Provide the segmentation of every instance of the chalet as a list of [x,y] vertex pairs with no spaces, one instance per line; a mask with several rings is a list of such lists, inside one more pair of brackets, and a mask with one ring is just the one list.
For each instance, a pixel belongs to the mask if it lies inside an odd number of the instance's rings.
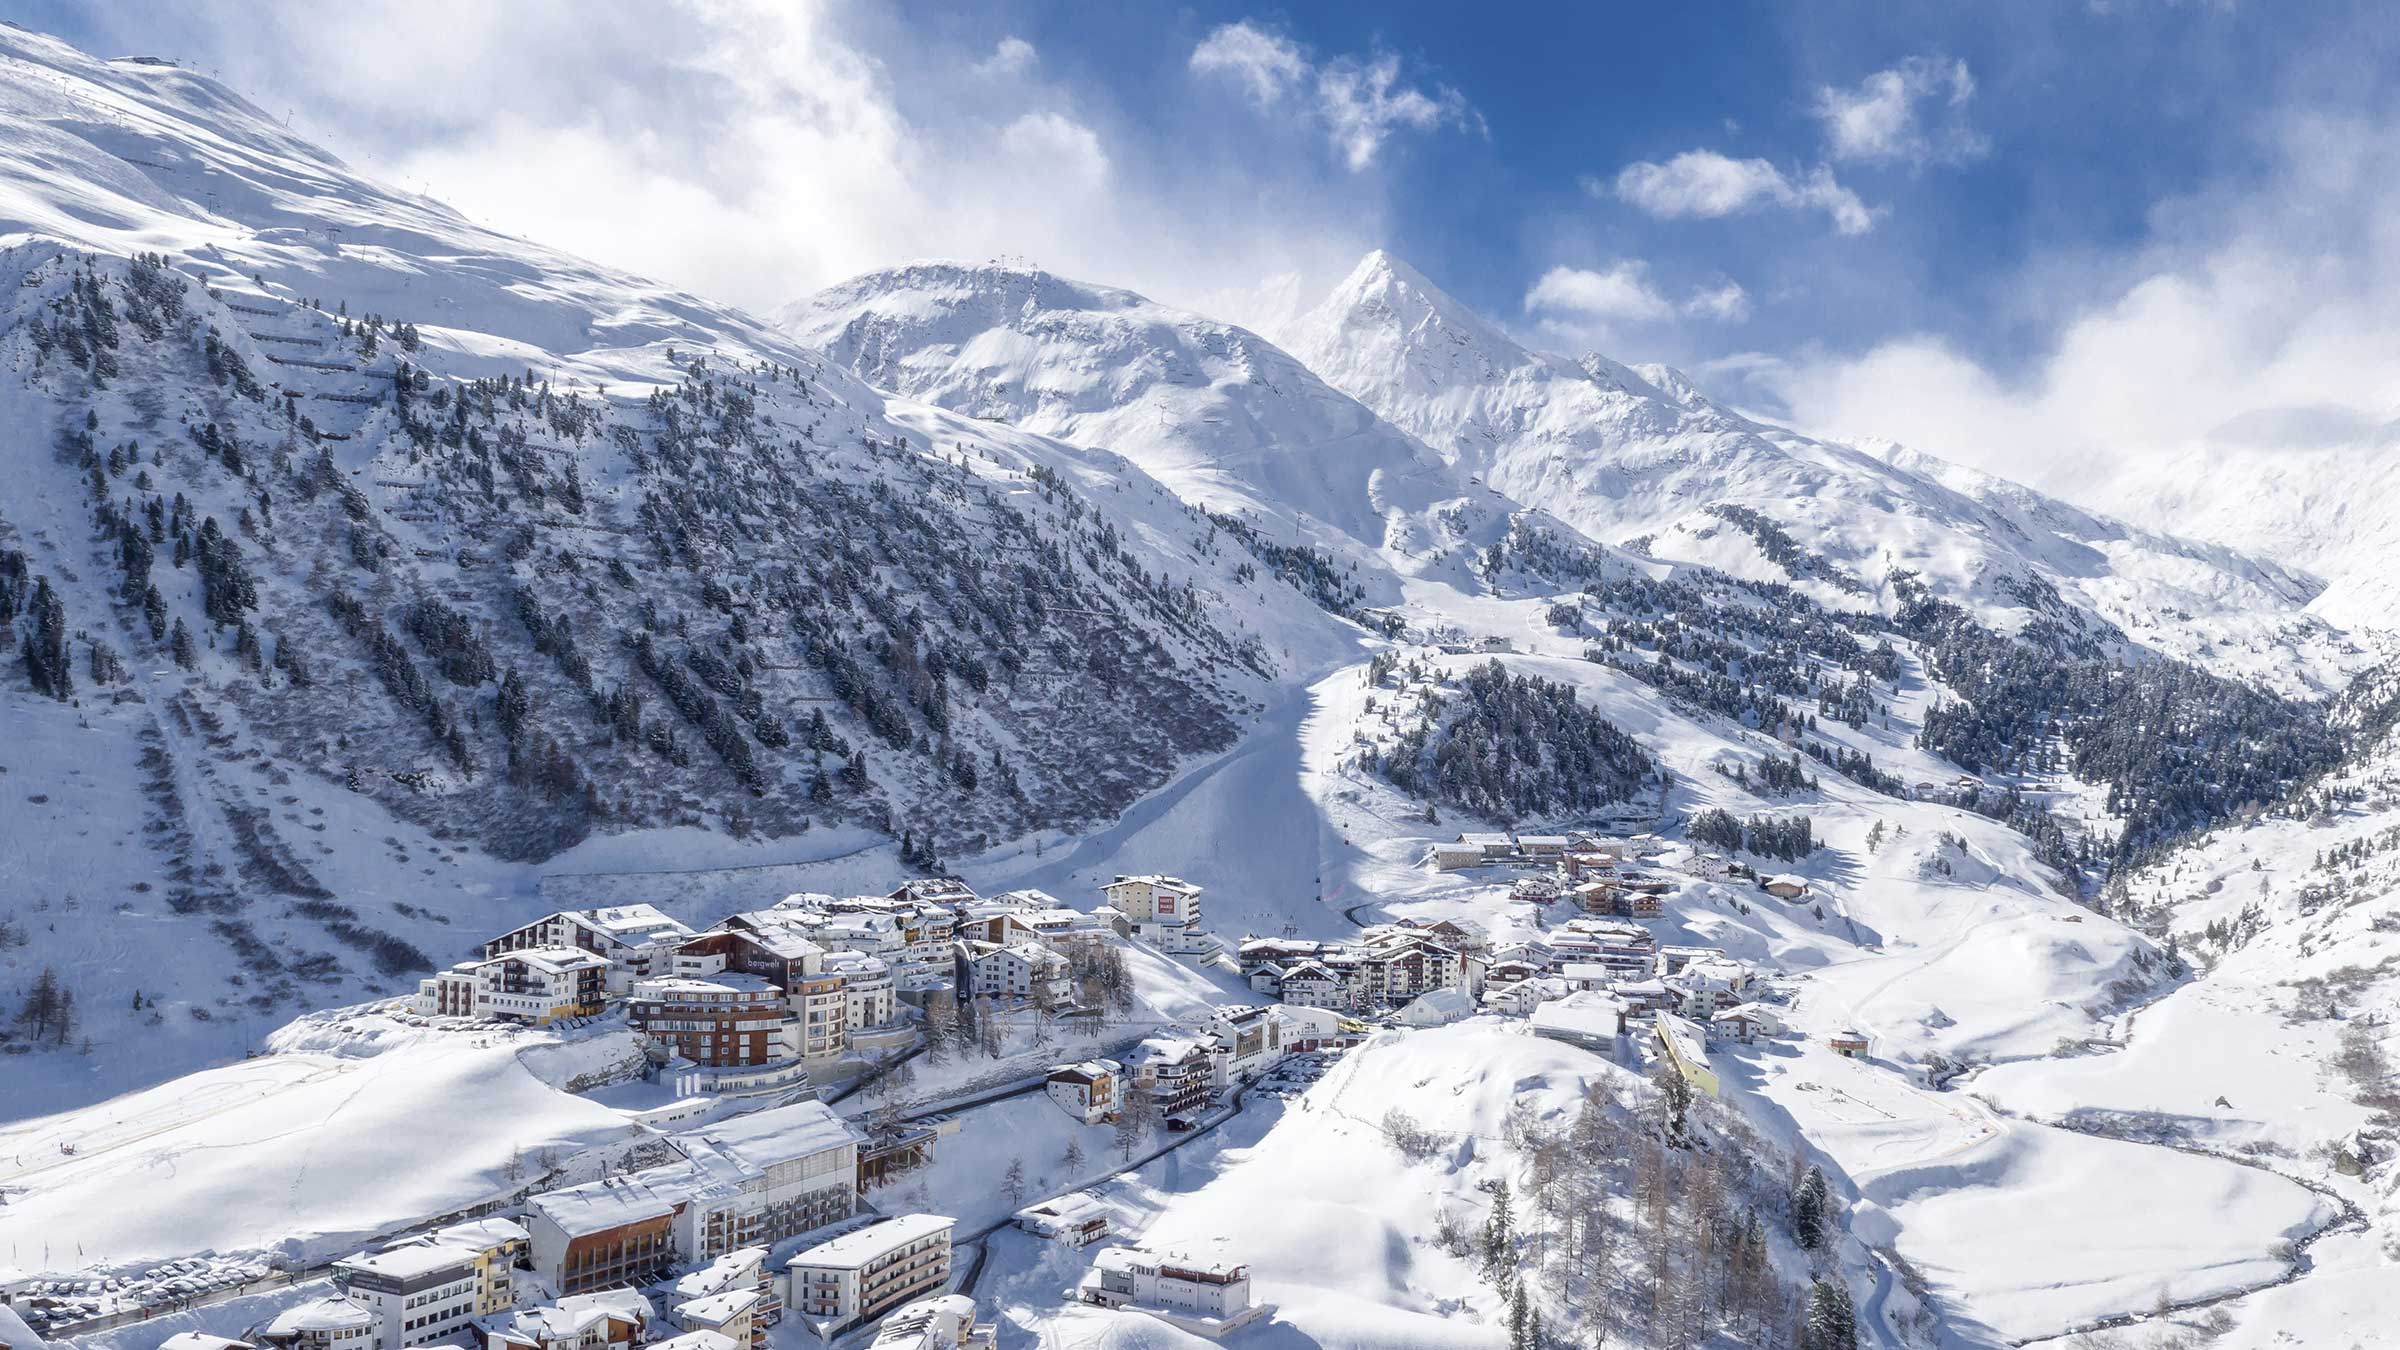
[[1572,991],[1606,991],[1622,977],[1622,972],[1611,966],[1595,962],[1568,962],[1560,967],[1560,977]]
[[1759,879],[1758,888],[1780,899],[1791,900],[1807,897],[1811,892],[1811,884],[1807,878],[1794,874],[1778,874]]
[[1745,1044],[1780,1035],[1783,1029],[1782,1019],[1772,1010],[1753,1001],[1718,1010],[1710,1019],[1710,1030],[1721,1038]]
[[1845,1057],[1854,1057],[1866,1053],[1870,1047],[1869,1038],[1862,1032],[1847,1028],[1831,1034],[1827,1040],[1828,1047]]
[[910,1214],[881,1220],[814,1245],[791,1258],[787,1265],[787,1307],[824,1341],[945,1288],[950,1275],[953,1219],[940,1215]]
[[421,982],[413,1006],[422,1015],[494,1019],[541,1026],[564,1017],[594,1015],[603,1009],[607,995],[608,958],[572,947],[548,946],[513,950],[494,957],[462,963]]
[[1562,858],[1568,849],[1570,841],[1565,835],[1536,835],[1529,834],[1516,836],[1517,852],[1527,860],[1539,862],[1554,862]]
[[1045,1095],[1071,1117],[1086,1125],[1114,1119],[1122,1104],[1123,1066],[1113,1059],[1093,1059],[1053,1067],[1045,1082]]
[[612,993],[625,994],[638,979],[672,972],[674,950],[693,933],[690,928],[646,903],[585,910],[555,912],[486,942],[481,953],[487,959],[527,949],[566,947],[592,953],[608,961]]
[[1084,1247],[1109,1236],[1112,1226],[1109,1209],[1089,1194],[1078,1193],[1019,1210],[1014,1217],[1015,1225],[1025,1231],[1068,1247]]
[[1512,886],[1510,898],[1515,903],[1546,905],[1557,900],[1560,895],[1560,884],[1549,877],[1534,875],[1520,877]]
[[1311,959],[1298,962],[1280,972],[1272,992],[1287,1004],[1330,1009],[1351,1007],[1346,980],[1323,962]]
[[1720,1087],[1718,1077],[1707,1058],[1705,1033],[1699,1025],[1670,1013],[1655,1013],[1654,1035],[1661,1058],[1698,1092],[1711,1097],[1719,1095]]
[[1544,967],[1534,962],[1520,958],[1512,958],[1493,962],[1484,972],[1484,983],[1487,990],[1540,977],[1545,973]]

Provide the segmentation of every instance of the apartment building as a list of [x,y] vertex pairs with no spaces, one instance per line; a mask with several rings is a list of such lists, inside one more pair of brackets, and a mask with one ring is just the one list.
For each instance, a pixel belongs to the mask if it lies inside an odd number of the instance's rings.
[[476,1316],[483,1287],[483,1254],[473,1249],[432,1244],[409,1244],[371,1255],[363,1254],[335,1262],[331,1273],[333,1285],[348,1300],[373,1316],[377,1346],[393,1348],[422,1344],[441,1339],[469,1324]]
[[912,1214],[884,1220],[850,1231],[799,1253],[789,1261],[787,1307],[826,1340],[943,1288],[949,1278],[953,1219],[940,1215]]
[[549,946],[515,950],[493,957],[462,963],[421,982],[413,1006],[422,1015],[498,1019],[540,1026],[562,1017],[591,1015],[603,1010],[609,959],[570,947]]
[[799,1017],[788,1005],[783,989],[759,976],[730,972],[705,975],[671,975],[635,984],[626,1014],[633,1028],[682,1059],[703,1067],[754,1067],[800,1057]]

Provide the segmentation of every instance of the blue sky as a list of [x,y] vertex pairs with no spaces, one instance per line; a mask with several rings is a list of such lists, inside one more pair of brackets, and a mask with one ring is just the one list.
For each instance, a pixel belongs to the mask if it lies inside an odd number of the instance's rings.
[[36,0],[20,19],[103,52],[154,51],[206,68],[370,171],[445,198],[479,219],[764,311],[854,272],[922,256],[1013,256],[1264,327],[1322,294],[1365,249],[1384,245],[1534,344],[1684,365],[1723,398],[1821,430],[1890,435],[2024,478],[2058,480],[2094,456],[2204,441],[2225,426],[2367,426],[2395,415],[2385,301],[2400,302],[2400,251],[2382,237],[2397,166],[2389,12],[2356,4],[2113,3],[1466,6],[1448,4],[1197,5],[1067,3],[597,6],[431,0],[395,8],[234,3],[68,5]]

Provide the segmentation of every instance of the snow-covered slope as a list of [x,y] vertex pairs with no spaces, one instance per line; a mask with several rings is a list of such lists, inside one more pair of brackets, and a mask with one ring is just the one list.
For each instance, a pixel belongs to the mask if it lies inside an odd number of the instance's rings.
[[1528,350],[1397,259],[1376,251],[1327,298],[1280,336],[1314,370],[1492,487],[1550,512],[1601,541],[1795,585],[1834,607],[1892,606],[1895,578],[1913,570],[1938,594],[2006,631],[2040,618],[2120,631],[2133,644],[2295,691],[2328,691],[2356,658],[2340,634],[2303,612],[2322,585],[2306,574],[2219,548],[2145,532],[1914,452],[1826,443],[1755,422],[1711,402],[1683,375],[1663,367],[1632,368],[1592,354],[1575,361]]

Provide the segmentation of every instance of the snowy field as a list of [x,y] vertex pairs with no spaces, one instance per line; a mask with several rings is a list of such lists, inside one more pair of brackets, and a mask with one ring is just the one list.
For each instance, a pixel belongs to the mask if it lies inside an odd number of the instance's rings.
[[642,1133],[617,1111],[570,1094],[527,1066],[539,1049],[542,1072],[559,1077],[601,1067],[635,1049],[624,1031],[564,1048],[550,1033],[496,1029],[427,1031],[367,1013],[349,1021],[304,1021],[280,1039],[290,1048],[75,1111],[0,1127],[1,1251],[26,1270],[124,1266],[208,1252],[257,1252],[301,1262],[347,1253],[369,1236],[499,1196],[522,1184],[507,1175],[548,1149],[564,1157]]

